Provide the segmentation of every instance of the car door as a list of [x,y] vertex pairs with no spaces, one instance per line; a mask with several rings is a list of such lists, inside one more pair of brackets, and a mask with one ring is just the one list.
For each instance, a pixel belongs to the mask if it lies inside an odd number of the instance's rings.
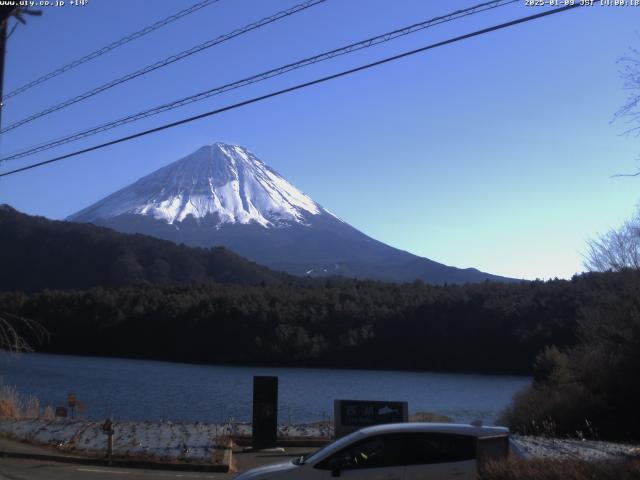
[[443,480],[447,479],[460,480],[471,480],[476,478],[477,471],[475,437],[456,434],[423,432],[407,433],[405,437],[405,447],[403,455],[403,461],[406,465],[405,470],[405,480]]
[[402,434],[382,434],[360,440],[344,448],[315,466],[316,473],[320,473],[313,478],[324,478],[329,479],[337,477],[343,480],[404,480],[404,468],[402,464],[402,454],[404,438]]

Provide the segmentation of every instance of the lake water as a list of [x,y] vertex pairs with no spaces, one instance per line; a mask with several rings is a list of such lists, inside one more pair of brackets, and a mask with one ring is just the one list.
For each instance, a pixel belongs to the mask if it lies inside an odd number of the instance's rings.
[[408,401],[410,412],[429,411],[447,415],[460,422],[481,419],[485,424],[493,423],[500,412],[509,402],[513,394],[530,383],[529,377],[414,372],[220,366],[186,364],[139,360],[39,354],[9,354],[0,351],[0,374],[5,385],[15,385],[22,394],[37,395],[43,403],[54,406],[65,405],[68,392],[73,391],[86,406],[85,417],[100,420],[111,410],[116,419],[218,422],[222,420],[251,421],[252,379],[254,375],[274,375],[279,377],[279,423],[299,423],[328,419],[332,415],[333,399],[391,400]]

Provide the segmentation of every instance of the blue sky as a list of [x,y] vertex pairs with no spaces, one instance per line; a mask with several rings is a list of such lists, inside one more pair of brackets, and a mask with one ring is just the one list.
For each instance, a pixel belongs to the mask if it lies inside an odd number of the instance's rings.
[[[639,179],[609,177],[614,173],[636,170],[640,139],[621,136],[626,124],[610,120],[625,98],[616,62],[631,46],[640,47],[640,7],[597,7],[579,9],[450,45],[357,74],[63,162],[0,179],[0,201],[25,212],[60,219],[206,144],[223,141],[245,146],[315,200],[363,232],[391,245],[447,264],[521,278],[568,277],[581,270],[586,239],[616,226],[631,215],[638,200]],[[478,3],[466,0],[330,0],[318,6],[208,50],[6,134],[0,138],[0,154],[6,153],[384,32]],[[7,45],[5,92],[191,4],[196,0],[153,1],[91,0],[83,7],[43,7],[43,15],[17,28]],[[6,102],[2,120],[5,125],[162,58],[298,3],[294,0],[223,0]],[[537,11],[523,2],[429,29],[390,43],[336,59],[25,159],[0,165],[2,171],[201,112]]]

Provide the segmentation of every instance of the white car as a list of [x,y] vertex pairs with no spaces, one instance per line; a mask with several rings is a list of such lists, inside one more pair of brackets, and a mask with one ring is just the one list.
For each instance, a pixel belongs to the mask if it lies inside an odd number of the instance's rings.
[[333,477],[340,477],[346,480],[364,479],[373,480],[455,479],[460,480],[477,478],[477,474],[487,460],[503,458],[510,452],[521,455],[517,447],[510,441],[508,428],[453,424],[414,423],[387,424],[364,428],[340,439],[311,454],[300,457],[288,462],[252,469],[236,477],[236,480],[265,480],[269,479],[306,480],[329,480]]

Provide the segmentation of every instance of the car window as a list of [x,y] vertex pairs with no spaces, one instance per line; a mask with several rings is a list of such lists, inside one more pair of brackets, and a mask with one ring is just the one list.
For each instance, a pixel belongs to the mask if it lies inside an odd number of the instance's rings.
[[457,434],[437,433],[411,433],[406,435],[403,458],[405,465],[430,464],[464,461],[476,458],[475,437]]
[[331,443],[308,455],[304,457],[304,463],[314,463],[317,459],[323,457],[327,452],[334,451],[338,451],[347,446],[354,443],[357,439],[363,436],[363,435],[360,431],[356,431]]
[[402,465],[403,436],[398,434],[388,434],[367,438],[355,443],[341,450],[317,465],[317,468],[329,470],[336,468],[343,470],[378,468],[388,467]]

